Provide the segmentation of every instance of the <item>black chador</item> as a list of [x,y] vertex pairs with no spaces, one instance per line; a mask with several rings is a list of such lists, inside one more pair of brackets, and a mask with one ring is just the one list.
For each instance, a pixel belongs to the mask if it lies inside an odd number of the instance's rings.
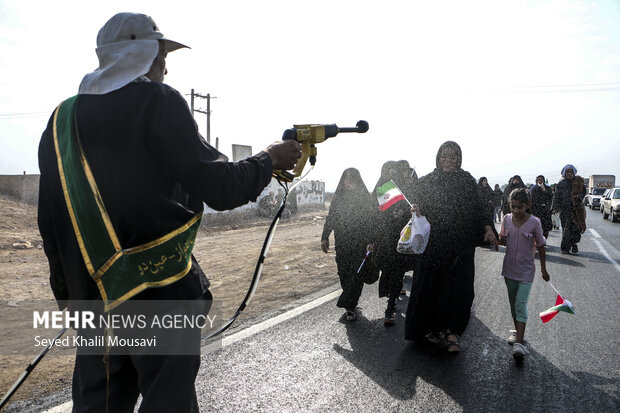
[[[437,168],[429,174],[419,179],[412,202],[419,205],[421,214],[425,216],[431,225],[430,239],[421,261],[420,270],[414,278],[406,318],[405,337],[409,340],[417,340],[431,333],[448,330],[454,334],[463,334],[469,320],[474,296],[474,257],[475,247],[482,244],[485,225],[492,225],[491,216],[486,214],[478,194],[476,181],[468,172],[461,169],[461,149],[455,142],[448,141],[441,146],[437,155]],[[458,166],[455,171],[447,172],[442,169],[440,163],[440,153],[448,148],[458,154]]]
[[374,268],[374,258],[370,257],[365,263],[363,270],[358,275],[358,270],[365,256],[368,244],[373,242],[371,231],[376,213],[373,204],[372,199],[357,169],[349,168],[344,171],[334,195],[324,226],[321,241],[328,240],[330,233],[334,232],[336,259],[340,281],[343,291],[337,303],[338,307],[344,308],[350,312],[354,311],[360,297],[364,283],[364,277]]

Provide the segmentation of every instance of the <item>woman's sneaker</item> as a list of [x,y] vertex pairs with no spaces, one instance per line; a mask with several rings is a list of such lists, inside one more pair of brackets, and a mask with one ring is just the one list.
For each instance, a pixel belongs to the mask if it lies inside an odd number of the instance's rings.
[[347,321],[355,321],[357,317],[354,311],[346,311],[345,313],[345,317]]
[[513,345],[517,340],[517,334],[516,330],[510,330],[510,335],[507,341],[509,345]]
[[527,353],[525,346],[523,344],[515,342],[513,345],[513,358],[518,362],[524,361],[523,360]]

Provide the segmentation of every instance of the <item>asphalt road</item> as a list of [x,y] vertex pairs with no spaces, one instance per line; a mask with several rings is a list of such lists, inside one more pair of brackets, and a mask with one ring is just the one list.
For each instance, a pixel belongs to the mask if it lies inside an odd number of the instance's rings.
[[[555,291],[537,275],[529,301],[529,322],[525,333],[529,353],[521,367],[516,365],[506,340],[512,324],[504,281],[500,275],[503,253],[480,248],[476,252],[476,294],[472,316],[467,330],[461,338],[462,352],[456,356],[405,341],[403,337],[404,314],[408,297],[401,297],[396,327],[383,327],[383,313],[386,301],[378,298],[377,285],[366,286],[360,301],[360,314],[356,322],[346,323],[335,303],[338,292],[334,289],[294,303],[245,329],[246,321],[223,339],[223,348],[204,356],[196,385],[201,412],[601,412],[620,412],[620,363],[619,304],[620,268],[620,225],[604,219],[598,211],[588,210],[588,231],[582,236],[579,255],[561,255],[559,247],[561,232],[553,230],[548,241],[547,266],[553,284],[575,307],[576,315],[561,313],[544,326],[537,314],[555,304]],[[48,411],[59,412],[71,411],[69,402]],[[407,288],[412,279],[408,275],[405,280]]]
[[[393,412],[398,411],[435,412],[606,412],[619,411],[620,348],[618,291],[620,275],[620,224],[604,221],[598,211],[588,210],[588,231],[583,235],[578,255],[560,255],[560,231],[551,231],[546,264],[554,286],[574,304],[577,315],[562,313],[543,326],[537,314],[555,304],[555,291],[537,275],[530,298],[529,321],[526,332],[529,354],[521,367],[514,364],[510,347],[505,340],[512,325],[504,282],[500,275],[503,253],[480,248],[476,252],[477,273],[474,309],[468,329],[461,338],[462,351],[457,357],[403,340],[404,315],[400,314],[395,327],[383,327],[384,300],[377,297],[376,285],[366,286],[360,302],[361,315],[353,324],[344,321],[334,299],[248,337],[225,346],[220,350],[204,357],[196,386],[202,411],[234,412],[247,411],[274,412],[327,411],[350,412]],[[405,312],[408,297],[403,297],[399,305],[401,312]]]

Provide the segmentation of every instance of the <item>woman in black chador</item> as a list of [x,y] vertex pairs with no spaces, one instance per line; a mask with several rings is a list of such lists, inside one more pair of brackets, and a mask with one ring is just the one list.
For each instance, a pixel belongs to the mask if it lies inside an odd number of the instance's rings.
[[474,295],[474,259],[475,247],[485,242],[492,243],[497,249],[497,240],[491,216],[486,214],[479,197],[475,179],[467,172],[461,169],[461,149],[457,143],[449,141],[440,146],[436,160],[437,169],[418,180],[413,200],[412,212],[424,215],[431,225],[430,239],[414,278],[406,317],[405,336],[407,340],[427,340],[431,343],[437,344],[445,342],[447,350],[452,353],[457,353],[460,349],[456,336],[463,333],[469,321]]
[[481,177],[478,181],[478,191],[480,199],[485,208],[485,212],[493,221],[495,211],[494,208],[494,192],[489,185],[486,177]]
[[540,219],[543,231],[543,235],[546,239],[553,226],[552,221],[551,207],[552,207],[553,192],[549,186],[545,184],[545,178],[542,174],[536,177],[536,185],[531,190],[531,210],[532,214]]
[[[348,168],[343,173],[332,200],[321,238],[321,247],[324,252],[328,252],[329,244],[329,235],[334,231],[336,262],[341,285],[343,291],[336,305],[346,310],[345,316],[348,321],[356,320],[355,310],[364,284],[364,277],[358,271],[367,251],[373,251],[371,232],[373,218],[376,214],[372,198],[365,185],[358,170],[354,168]],[[366,261],[362,272],[371,270],[373,257],[369,257]]]
[[415,182],[411,177],[411,170],[407,161],[387,161],[382,168],[381,175],[373,191],[373,197],[375,208],[378,214],[376,229],[376,242],[375,246],[378,266],[381,271],[381,277],[379,281],[379,296],[388,298],[385,314],[384,325],[391,326],[395,324],[395,310],[397,302],[402,290],[404,273],[413,268],[413,257],[397,253],[396,249],[402,228],[407,224],[411,216],[409,203],[405,200],[399,201],[384,211],[379,211],[376,193],[378,187],[392,180],[406,197],[410,197],[415,186]]

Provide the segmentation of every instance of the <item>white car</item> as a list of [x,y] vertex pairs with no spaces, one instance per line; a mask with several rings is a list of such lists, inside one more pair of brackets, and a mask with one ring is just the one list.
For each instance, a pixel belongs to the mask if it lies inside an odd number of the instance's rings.
[[607,188],[592,188],[591,192],[587,194],[584,200],[584,205],[588,206],[592,209],[600,209],[600,205],[602,197],[605,191],[606,193]]
[[612,222],[616,222],[620,221],[620,187],[615,187],[617,188],[613,188],[608,192],[606,192],[606,197],[602,200],[601,207],[603,211],[603,218],[605,219],[609,217],[611,218]]
[[601,214],[603,213],[603,209],[602,204],[603,201],[607,195],[611,190],[611,188],[608,189],[607,188],[601,197],[601,200],[599,210]]

